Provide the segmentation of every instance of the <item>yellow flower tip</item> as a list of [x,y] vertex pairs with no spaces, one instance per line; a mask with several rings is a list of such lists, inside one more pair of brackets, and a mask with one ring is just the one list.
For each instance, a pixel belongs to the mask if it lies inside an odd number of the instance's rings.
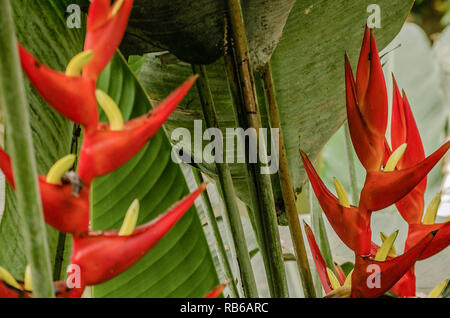
[[423,219],[423,224],[430,225],[435,224],[437,213],[441,200],[441,193],[439,192],[432,200],[428,206]]
[[340,181],[336,178],[334,178],[334,184],[339,201],[340,205],[341,205],[347,208],[350,208],[350,204],[349,201],[348,196],[343,186]]
[[391,155],[388,160],[385,166],[383,171],[385,172],[389,172],[394,171],[395,168],[400,160],[403,156],[406,150],[407,145],[408,144],[404,143],[398,147]]
[[96,95],[97,101],[105,113],[109,121],[110,125],[110,129],[114,131],[118,131],[123,130],[124,124],[122,115],[118,106],[110,96],[101,90],[97,89],[95,93]]
[[394,232],[390,235],[390,236],[386,238],[378,250],[375,256],[374,260],[377,261],[385,261],[389,254],[392,248],[399,231],[398,230]]
[[56,184],[61,184],[61,180],[65,173],[71,169],[75,163],[76,157],[74,154],[70,154],[58,160],[50,169],[47,175],[46,180],[47,183]]
[[139,214],[139,200],[135,199],[131,204],[127,211],[123,222],[121,228],[119,232],[119,236],[124,236],[131,235],[136,227],[137,222]]
[[115,16],[118,13],[122,6],[124,2],[124,0],[116,0],[113,5],[111,13],[111,16]]
[[31,269],[30,265],[27,265],[25,272],[24,281],[24,289],[28,291],[32,291],[33,290],[32,283],[32,278]]
[[350,298],[351,296],[351,287],[349,286],[343,286],[333,290],[324,297],[326,298]]
[[[394,245],[392,245],[391,250],[389,252],[388,256],[394,257],[397,254]],[[388,237],[385,233],[381,232],[380,231],[380,235],[382,243],[386,242],[385,241]]]
[[352,277],[352,275],[354,270],[353,268],[347,276],[343,285],[343,287],[351,287]]
[[4,268],[0,266],[0,280],[9,285],[17,289],[21,290],[22,288],[13,276]]
[[437,298],[440,296],[447,286],[449,282],[449,279],[447,279],[441,282],[428,294],[427,298]]
[[82,69],[88,64],[89,64],[92,59],[94,54],[94,50],[88,50],[90,51],[85,51],[81,52],[72,58],[67,67],[65,73],[68,76],[80,76],[82,72]]
[[331,284],[331,286],[333,290],[337,289],[341,287],[340,283],[338,279],[334,273],[331,269],[327,267],[326,269],[329,280]]

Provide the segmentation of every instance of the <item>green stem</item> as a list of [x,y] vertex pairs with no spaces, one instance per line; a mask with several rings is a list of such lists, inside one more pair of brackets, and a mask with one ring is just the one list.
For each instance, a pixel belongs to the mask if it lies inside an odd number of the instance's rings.
[[[236,252],[243,289],[245,297],[257,298],[258,294],[255,280],[243,227],[238,207],[230,170],[226,162],[221,163],[216,161],[216,166],[219,180],[223,193],[225,209],[225,215],[228,222]],[[198,73],[200,76],[196,83],[199,93],[206,125],[209,127],[219,128],[216,116],[213,98],[210,88],[205,66],[201,65],[194,65],[193,68],[194,73]],[[224,149],[222,140],[217,139],[218,149]]]
[[[251,164],[247,159],[248,170],[253,170],[251,174],[253,181],[249,183],[249,188],[254,187],[252,196],[256,196],[257,202],[253,201],[254,207],[254,213],[256,222],[260,228],[259,241],[265,241],[262,245],[269,285],[272,297],[282,298],[283,297],[288,297],[288,289],[282,253],[270,175],[261,173],[261,161],[257,164]],[[239,78],[239,104],[234,106],[242,108],[238,114],[245,114],[246,123],[246,127],[252,128],[253,132],[256,134],[257,148],[260,152],[260,156],[266,154],[264,140],[260,140],[258,133],[261,127],[261,123],[256,99],[253,76],[249,58],[247,41],[242,13],[241,5],[239,0],[228,0],[229,18],[229,23],[231,30],[232,39],[234,44],[234,54],[228,54],[228,69],[232,67],[236,69],[235,75]],[[230,72],[229,74],[230,82],[236,78],[230,78]],[[255,210],[255,204],[259,205]],[[232,63],[229,58],[233,59]]]
[[348,123],[345,123],[345,141],[347,156],[349,172],[351,184],[351,190],[353,202],[354,205],[358,205],[358,201],[359,201],[358,197],[357,180],[356,171],[353,153],[352,150],[352,145]]
[[[209,196],[206,191],[202,195],[206,208],[206,214],[214,236],[216,241],[217,251],[220,259],[224,268],[226,278],[231,280],[229,286],[232,293],[231,297],[239,297],[239,292],[234,277],[228,257],[226,252],[225,247],[215,215],[213,209]],[[193,174],[197,184],[202,184],[203,180],[201,173],[198,169],[192,168]]]
[[293,244],[297,265],[300,275],[302,281],[302,285],[305,297],[310,298],[315,298],[315,293],[314,286],[305,247],[304,240],[300,224],[296,206],[294,193],[289,170],[287,156],[282,132],[280,129],[280,121],[271,71],[270,62],[264,67],[263,76],[264,87],[267,100],[270,120],[272,128],[279,129],[279,171],[282,194],[286,209],[290,233]]
[[29,120],[28,107],[17,48],[17,41],[15,33],[12,9],[9,0],[0,0],[0,85],[1,101],[4,108],[6,123],[9,134],[7,135],[15,179],[18,210],[22,220],[22,230],[26,257],[31,269],[35,297],[54,297],[49,250],[47,243],[47,236],[43,216],[37,180],[37,174]]

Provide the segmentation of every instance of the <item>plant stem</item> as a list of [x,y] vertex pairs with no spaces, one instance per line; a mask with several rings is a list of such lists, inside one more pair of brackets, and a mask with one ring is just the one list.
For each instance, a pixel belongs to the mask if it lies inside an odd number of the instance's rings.
[[[218,254],[224,268],[226,278],[231,280],[229,286],[232,293],[231,297],[239,297],[239,291],[237,287],[228,257],[226,252],[225,247],[216,219],[210,199],[208,193],[205,191],[202,195],[206,208],[206,212],[209,224],[212,228],[212,231],[215,238]],[[201,173],[198,169],[192,168],[193,174],[197,184],[202,184],[203,180]]]
[[49,298],[54,297],[49,250],[47,243],[47,236],[43,216],[37,180],[37,174],[28,113],[28,106],[19,59],[11,5],[9,0],[0,0],[0,86],[1,100],[5,111],[6,126],[10,133],[7,135],[15,179],[18,210],[22,220],[22,231],[24,239],[25,253],[32,272],[32,283],[34,287],[34,296],[40,298],[44,297]]
[[354,205],[358,205],[358,195],[357,182],[356,171],[352,149],[352,144],[348,124],[347,122],[343,125],[345,125],[345,141],[347,156],[349,172],[351,184],[351,190],[353,202]]
[[[224,200],[225,210],[224,214],[228,222],[237,256],[238,264],[245,297],[257,298],[258,294],[255,280],[243,227],[238,207],[230,170],[227,163],[216,160],[216,166],[218,174],[218,178],[222,189]],[[208,127],[219,128],[216,116],[213,98],[210,88],[205,66],[203,65],[193,65],[193,72],[201,75],[196,82],[202,106],[205,122]],[[220,138],[215,140],[218,145],[218,149],[223,150],[223,142]]]
[[[314,286],[305,247],[304,240],[297,212],[294,193],[289,171],[287,157],[282,131],[279,131],[279,171],[282,194],[286,209],[288,219],[288,223],[292,241],[296,257],[297,266],[301,277],[304,294],[306,298],[315,298],[315,293]],[[272,128],[280,129],[280,121],[271,71],[270,63],[267,63],[263,72],[263,80],[269,111],[269,116]]]
[[[250,185],[250,187],[255,187],[258,207],[254,212],[256,222],[260,228],[259,238],[260,242],[265,241],[262,245],[269,285],[272,297],[282,298],[283,297],[288,297],[288,288],[283,260],[272,188],[271,179],[268,174],[262,174],[261,167],[261,161],[257,164],[250,164],[247,159],[247,163],[251,168],[254,185]],[[239,0],[228,0],[229,18],[229,23],[234,44],[234,54],[229,54],[228,58],[233,58],[234,62],[229,61],[227,69],[233,66],[239,79],[239,83],[240,103],[235,106],[241,107],[240,113],[245,115],[248,127],[252,128],[255,135],[255,139],[261,156],[266,154],[264,140],[260,139],[258,134],[261,124],[256,99],[253,76],[249,58],[247,41],[242,13],[241,5]],[[255,207],[255,201],[253,201]]]

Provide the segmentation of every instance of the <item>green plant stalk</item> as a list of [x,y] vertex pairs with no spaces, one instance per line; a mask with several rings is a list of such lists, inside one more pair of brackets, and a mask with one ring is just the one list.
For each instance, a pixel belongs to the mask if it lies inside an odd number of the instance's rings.
[[315,291],[310,268],[306,252],[304,240],[297,211],[292,183],[288,166],[287,156],[282,133],[280,126],[280,121],[271,71],[270,62],[264,67],[263,74],[264,87],[269,111],[269,116],[272,128],[276,128],[280,130],[279,135],[279,171],[282,194],[286,209],[290,233],[293,244],[297,265],[300,275],[302,281],[302,285],[305,297],[310,298],[315,298]]
[[[258,164],[252,164],[248,163],[253,171],[252,177],[256,187],[252,196],[256,195],[258,199],[257,203],[259,207],[254,213],[256,223],[261,226],[261,233],[257,234],[261,240],[266,240],[263,245],[264,251],[262,256],[266,258],[265,263],[269,285],[272,297],[283,298],[289,295],[282,253],[272,188],[271,179],[269,175],[261,173],[261,162]],[[253,128],[256,133],[257,146],[260,151],[260,155],[265,153],[264,140],[260,140],[258,134],[261,124],[256,98],[252,71],[249,58],[247,41],[242,13],[241,5],[239,0],[228,0],[229,18],[229,23],[231,30],[232,39],[234,44],[234,53],[228,56],[234,59],[234,63],[227,63],[234,67],[239,79],[240,103],[235,106],[243,108],[240,113],[245,115],[248,127]],[[253,187],[251,184],[249,188]]]
[[[216,241],[217,250],[218,254],[223,266],[226,278],[231,279],[229,286],[231,291],[234,298],[239,297],[239,291],[237,287],[228,257],[226,252],[225,247],[215,215],[213,209],[208,193],[205,191],[202,195],[206,207],[206,211],[208,222],[212,229],[212,231]],[[203,180],[201,173],[198,169],[192,168],[193,174],[197,184],[202,184]]]
[[[216,162],[218,177],[223,194],[225,210],[225,215],[231,232],[234,245],[236,252],[243,290],[246,297],[257,298],[258,294],[255,280],[243,227],[238,207],[234,188],[230,170],[228,164],[225,162],[222,163]],[[210,88],[205,66],[201,65],[193,65],[193,72],[201,75],[196,82],[201,102],[206,125],[209,127],[219,128],[215,112],[214,102]],[[219,149],[223,149],[223,142],[220,140],[216,140],[218,144]]]
[[28,114],[28,107],[19,59],[11,4],[9,0],[0,0],[0,88],[1,100],[5,114],[6,126],[10,133],[7,136],[7,142],[11,156],[15,179],[18,210],[22,220],[22,231],[24,239],[25,254],[31,267],[34,297],[45,298],[54,297],[49,250],[47,243],[47,236],[43,216],[37,180],[37,173]]
[[351,187],[351,189],[353,204],[357,206],[359,202],[358,196],[357,181],[356,171],[353,153],[352,150],[352,143],[348,124],[347,122],[343,125],[345,125],[345,141],[347,156],[349,172]]

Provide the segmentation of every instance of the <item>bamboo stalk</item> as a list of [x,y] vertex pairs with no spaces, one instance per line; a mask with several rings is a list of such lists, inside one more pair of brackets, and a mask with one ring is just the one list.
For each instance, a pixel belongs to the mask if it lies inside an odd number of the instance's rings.
[[17,48],[17,43],[11,5],[9,0],[0,0],[0,90],[2,105],[5,113],[6,125],[8,131],[7,140],[12,161],[15,179],[18,210],[22,220],[22,231],[24,239],[25,253],[32,272],[32,281],[35,297],[54,297],[49,250],[47,243],[47,237],[41,204],[37,180],[37,173],[28,114],[28,106]]
[[[262,174],[260,168],[261,163],[257,164],[249,164],[253,170],[253,176],[256,187],[259,209],[255,213],[255,218],[261,226],[261,233],[258,234],[260,239],[265,240],[263,256],[265,260],[267,274],[272,297],[288,297],[288,288],[282,254],[274,201],[270,176],[266,174]],[[242,103],[238,106],[242,107],[241,113],[245,114],[248,127],[253,128],[256,133],[256,137],[258,148],[263,155],[265,154],[264,140],[260,140],[258,134],[261,124],[256,99],[253,76],[248,53],[248,46],[242,13],[241,5],[239,0],[228,0],[229,17],[229,23],[234,44],[234,53],[228,56],[234,58],[234,63],[228,63],[236,68],[239,79],[239,86],[241,99]]]
[[[300,276],[305,297],[311,298],[315,297],[315,291],[310,268],[307,256],[302,232],[295,203],[295,198],[289,170],[287,156],[282,132],[280,129],[279,137],[279,171],[282,194],[286,209],[290,233],[296,257],[296,261]],[[264,67],[263,74],[263,79],[266,97],[269,110],[269,116],[272,128],[280,128],[280,121],[271,71],[270,62]]]
[[[255,280],[243,227],[238,207],[230,170],[226,162],[221,163],[216,161],[216,166],[218,174],[218,178],[223,192],[225,211],[225,216],[231,232],[234,246],[236,251],[241,280],[245,297],[257,298],[258,294]],[[196,83],[201,101],[204,117],[207,127],[219,128],[215,112],[214,102],[210,88],[205,66],[201,65],[194,65],[193,68],[194,73],[198,73],[200,76]],[[223,140],[217,139],[219,149],[223,149]]]
[[[208,222],[211,226],[214,237],[215,237],[218,254],[223,266],[226,278],[231,280],[229,286],[231,290],[232,294],[231,296],[235,298],[239,296],[239,291],[237,287],[228,257],[226,252],[225,247],[215,215],[213,209],[208,193],[206,191],[201,195],[205,203]],[[197,184],[202,184],[203,180],[201,173],[198,169],[192,168],[193,174]]]

